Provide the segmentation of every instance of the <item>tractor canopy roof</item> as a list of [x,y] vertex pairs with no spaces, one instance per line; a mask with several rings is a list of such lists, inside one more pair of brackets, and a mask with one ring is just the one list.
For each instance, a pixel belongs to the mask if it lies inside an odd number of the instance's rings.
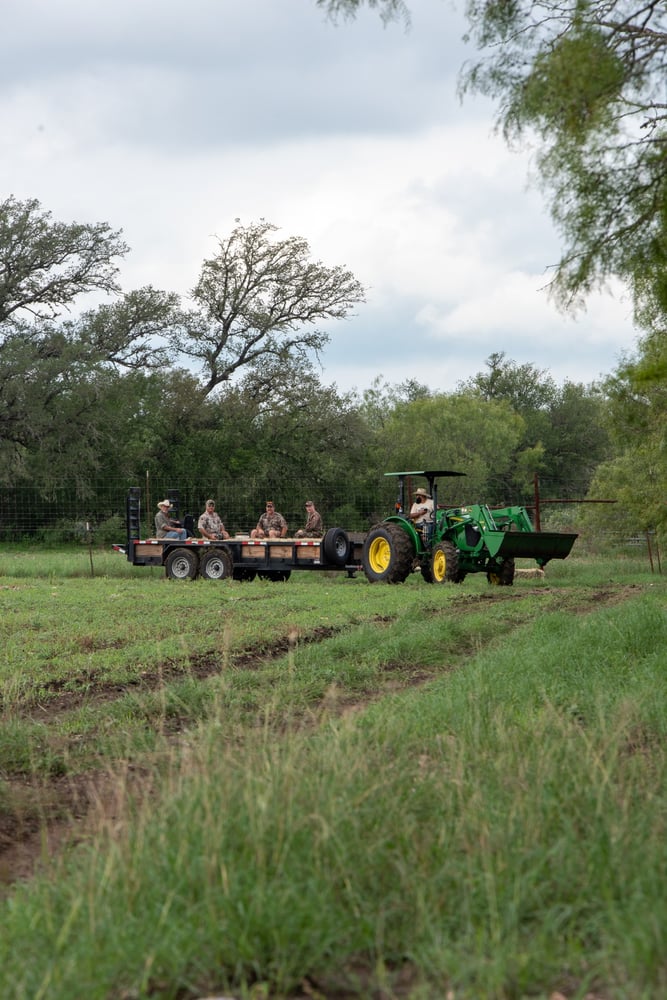
[[466,473],[448,470],[422,470],[418,471],[392,472],[385,473],[385,476],[403,477],[410,476],[424,476],[430,479],[434,479],[438,477],[452,477],[465,476]]

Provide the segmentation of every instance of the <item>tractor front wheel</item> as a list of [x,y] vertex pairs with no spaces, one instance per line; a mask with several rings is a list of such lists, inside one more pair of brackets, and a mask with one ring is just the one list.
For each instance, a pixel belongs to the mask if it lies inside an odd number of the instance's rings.
[[512,586],[514,581],[515,569],[515,563],[513,558],[506,558],[499,564],[495,564],[487,570],[487,580],[491,585],[500,586]]
[[364,572],[369,582],[403,583],[411,571],[414,555],[413,544],[406,532],[397,524],[389,522],[376,525],[368,532],[363,546],[362,561]]
[[449,541],[444,541],[435,545],[431,556],[430,569],[431,582],[435,583],[458,582],[462,577],[459,572],[459,553],[455,545]]

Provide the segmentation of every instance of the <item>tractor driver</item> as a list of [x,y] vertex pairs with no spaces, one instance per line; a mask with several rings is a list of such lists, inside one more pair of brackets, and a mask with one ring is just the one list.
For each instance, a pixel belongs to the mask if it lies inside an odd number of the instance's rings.
[[408,516],[413,522],[416,528],[422,528],[427,524],[433,521],[434,515],[434,509],[433,500],[427,492],[425,488],[419,487],[415,492],[415,498]]

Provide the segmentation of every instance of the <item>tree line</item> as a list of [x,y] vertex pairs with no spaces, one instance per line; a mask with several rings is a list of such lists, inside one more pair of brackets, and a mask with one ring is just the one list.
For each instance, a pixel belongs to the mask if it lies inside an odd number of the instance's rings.
[[[483,370],[447,394],[411,382],[389,386],[381,378],[359,395],[320,384],[316,364],[329,339],[322,326],[344,317],[364,299],[364,288],[348,270],[312,260],[304,238],[282,238],[267,220],[234,227],[203,266],[186,305],[173,293],[148,287],[124,293],[119,285],[120,263],[130,248],[107,224],[55,222],[36,200],[0,202],[0,513],[4,535],[18,524],[18,490],[29,491],[35,519],[47,519],[59,490],[98,519],[118,510],[117,482],[141,483],[147,472],[166,486],[189,483],[197,495],[237,490],[236,505],[294,482],[294,504],[305,490],[320,502],[335,497],[334,509],[356,526],[387,501],[383,472],[427,465],[466,470],[465,498],[495,503],[528,502],[534,473],[548,478],[562,495],[617,498],[614,510],[587,508],[586,516],[665,532],[667,468],[667,116],[664,86],[667,58],[667,23],[664,3],[625,0],[514,0],[466,0],[468,39],[478,52],[462,73],[461,88],[489,94],[498,104],[498,124],[509,140],[535,142],[539,175],[565,246],[551,286],[558,305],[570,311],[611,276],[620,277],[631,292],[639,338],[636,347],[600,385],[554,384],[548,373],[494,353]],[[385,21],[400,18],[409,27],[410,0],[314,0],[333,18],[375,7]]]
[[[492,97],[497,107],[497,125],[511,145],[520,146],[525,140],[535,154],[537,175],[564,247],[550,286],[557,306],[571,312],[581,308],[589,291],[603,287],[610,277],[620,278],[630,293],[640,339],[601,387],[611,453],[596,469],[591,489],[619,498],[619,512],[631,512],[640,524],[665,530],[667,515],[667,151],[667,6],[659,0],[464,0],[468,29],[465,39],[474,51],[459,75],[461,93],[476,92]],[[354,16],[362,7],[376,8],[384,21],[410,21],[410,0],[315,0],[331,17]]]
[[[218,241],[218,253],[204,262],[188,308],[176,294],[148,287],[123,293],[118,282],[119,262],[128,251],[120,235],[105,224],[58,223],[36,200],[21,202],[11,197],[0,204],[0,528],[3,538],[25,537],[63,522],[84,519],[97,528],[123,514],[125,488],[150,482],[155,502],[176,487],[193,511],[211,494],[232,517],[250,523],[269,494],[294,518],[301,514],[306,493],[322,508],[328,521],[361,531],[393,504],[392,486],[383,473],[429,467],[458,469],[467,475],[452,491],[451,502],[531,503],[535,473],[543,477],[565,498],[584,498],[591,489],[618,492],[628,517],[639,527],[658,525],[664,460],[653,427],[655,401],[644,376],[650,349],[637,362],[625,364],[602,385],[556,384],[549,373],[496,352],[488,358],[484,370],[443,394],[411,380],[391,386],[380,375],[366,391],[344,393],[321,382],[315,364],[329,337],[317,324],[342,318],[365,296],[361,284],[344,268],[313,262],[305,239],[283,237],[266,221],[240,226]],[[638,502],[631,492],[634,458],[651,450],[655,465]],[[94,291],[108,297],[102,304],[80,308]]]

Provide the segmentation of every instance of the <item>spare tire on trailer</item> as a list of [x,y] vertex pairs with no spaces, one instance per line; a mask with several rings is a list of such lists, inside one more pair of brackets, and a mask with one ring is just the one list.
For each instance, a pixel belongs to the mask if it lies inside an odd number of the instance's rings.
[[199,567],[200,573],[203,579],[210,580],[219,580],[231,578],[233,573],[233,561],[231,553],[227,547],[216,547],[214,548],[208,548],[201,554]]
[[327,561],[339,566],[344,566],[348,563],[350,555],[351,547],[350,539],[344,529],[335,527],[328,530],[325,535],[322,544],[322,549]]

